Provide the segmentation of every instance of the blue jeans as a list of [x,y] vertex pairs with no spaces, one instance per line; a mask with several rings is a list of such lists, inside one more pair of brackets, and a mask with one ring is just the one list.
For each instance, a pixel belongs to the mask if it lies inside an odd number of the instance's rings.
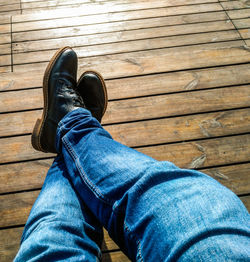
[[145,155],[114,141],[87,109],[77,109],[66,115],[59,124],[57,131],[57,139],[56,146],[59,153],[48,173],[41,192],[32,209],[24,230],[19,251],[14,261],[99,261],[101,257],[100,246],[103,238],[102,225],[107,229],[111,237],[128,257],[133,261],[250,261],[250,224],[249,213],[237,196],[212,178],[198,171],[181,169],[169,162],[159,162]]

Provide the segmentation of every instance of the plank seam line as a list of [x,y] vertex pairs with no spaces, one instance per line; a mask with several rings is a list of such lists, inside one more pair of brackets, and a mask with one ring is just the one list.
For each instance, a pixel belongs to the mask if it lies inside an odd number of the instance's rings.
[[[17,23],[31,22],[40,21],[44,21],[57,19],[61,19],[79,17],[83,17],[97,15],[101,15],[106,13],[105,11],[104,13],[92,14],[79,15],[62,17],[54,18],[40,19],[21,21],[13,22],[14,24]],[[191,6],[189,5],[181,5],[177,6],[171,6],[167,7],[161,6],[163,7],[158,7],[152,8],[154,7],[148,8],[138,9],[132,10],[114,11],[108,12],[113,14],[118,13],[125,13],[135,11],[136,11],[155,10],[163,8],[166,9],[180,7],[187,6]],[[219,3],[215,1],[215,2],[210,3],[196,4],[192,4],[192,6],[209,5],[216,5]],[[207,13],[213,12],[215,11],[207,11]],[[27,16],[30,14],[24,14],[23,15]],[[169,15],[172,16],[177,16],[175,15]],[[222,10],[217,10],[220,11],[224,11]],[[245,9],[247,8],[243,8],[241,9]],[[203,13],[205,12],[201,12],[199,13]],[[19,16],[21,15],[17,15],[15,16]],[[183,15],[185,15],[184,13]]]
[[19,225],[14,225],[8,226],[0,227],[0,231],[3,230],[11,229],[16,228],[24,227],[26,225],[24,224],[17,224]]
[[[159,36],[153,37],[126,40],[120,41],[97,43],[82,45],[74,45],[73,48],[81,48],[89,47],[115,44],[119,43],[127,43],[141,41],[158,39],[165,38],[163,39],[170,38],[194,35],[203,35],[212,33],[227,32],[238,32],[234,29],[225,29],[223,30],[212,31],[200,32],[196,32],[188,34],[189,33],[174,35]],[[223,40],[210,42],[198,43],[179,45],[163,47],[147,49],[142,49],[135,51],[128,51],[130,52],[134,52],[151,50],[167,48],[171,48],[189,46],[218,43],[236,41],[242,40],[242,39],[239,35],[239,39]],[[16,55],[31,53],[58,50],[58,48],[48,48],[48,49],[24,51],[18,51],[18,52],[14,50],[13,54]],[[30,43],[31,41],[23,41],[21,42],[12,42],[15,43]],[[46,39],[42,39],[40,40],[32,40],[33,43],[34,42],[43,40],[46,41]],[[116,53],[109,53],[112,54],[116,54],[125,53],[127,52],[120,52]],[[55,38],[55,40],[63,38],[67,38],[66,37],[63,37],[59,38]],[[102,54],[98,55],[93,55],[96,56],[105,56]],[[154,28],[149,28],[151,29],[158,28],[156,27],[152,27]],[[79,58],[83,57],[87,56],[79,56]],[[126,30],[129,31],[135,31],[133,30]],[[87,57],[92,57],[93,56],[89,56]],[[76,37],[71,37],[74,38]]]
[[13,37],[12,32],[12,16],[10,16],[10,20],[11,24],[10,23],[11,27],[11,32],[10,33],[11,41],[10,45],[11,43],[11,72],[13,72],[13,46],[12,42],[13,38],[12,40]]
[[[233,166],[237,166],[250,164],[250,162],[248,161],[244,161],[242,162],[233,163],[227,164],[214,166],[204,167],[192,168],[192,169],[200,171],[205,172],[211,169],[218,168],[228,167]],[[17,191],[11,191],[0,193],[0,196],[2,196],[14,194],[20,194],[28,192],[33,192],[41,190],[41,187],[37,187],[39,188],[34,188],[28,189]],[[249,195],[250,193],[247,193],[243,194],[238,194],[238,196],[242,196]],[[32,159],[30,162],[33,161]]]
[[234,22],[229,15],[227,11],[229,11],[225,9],[223,5],[222,5],[220,0],[218,0],[218,2],[222,8],[225,12],[228,18],[233,25],[234,27],[241,39],[247,47],[247,44],[245,40],[242,36],[235,24]]
[[18,0],[20,1],[20,6],[21,16],[23,14],[22,5],[22,0]]

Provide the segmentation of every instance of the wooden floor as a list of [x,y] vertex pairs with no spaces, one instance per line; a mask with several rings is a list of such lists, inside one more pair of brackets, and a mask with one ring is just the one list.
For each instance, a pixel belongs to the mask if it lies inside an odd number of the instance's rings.
[[[0,166],[0,261],[11,261],[17,252],[22,231],[31,207],[39,192],[48,169],[55,156],[36,151],[31,147],[30,136],[35,120],[40,115],[43,104],[41,87],[43,73],[50,58],[57,48],[67,45],[73,46],[79,57],[79,74],[88,69],[98,70],[105,77],[109,96],[109,105],[103,120],[103,124],[116,140],[160,160],[169,160],[181,167],[198,169],[213,177],[236,193],[250,210],[250,31],[250,1],[186,0],[121,0],[115,1],[93,0],[0,0]],[[129,261],[105,233],[103,252],[104,261]]]

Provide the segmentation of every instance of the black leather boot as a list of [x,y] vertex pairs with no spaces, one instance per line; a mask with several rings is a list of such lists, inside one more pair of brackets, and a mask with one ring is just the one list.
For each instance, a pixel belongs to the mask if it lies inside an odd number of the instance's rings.
[[102,76],[98,73],[94,71],[85,71],[81,76],[77,84],[77,90],[81,96],[87,109],[91,112],[93,117],[94,117],[100,122],[106,110],[108,101],[107,92],[104,80]]
[[60,120],[69,112],[80,107],[85,107],[81,96],[74,90],[76,87],[77,63],[77,54],[69,47],[65,47],[56,52],[46,69],[44,76],[43,83],[44,106],[42,118],[37,120],[32,135],[32,144],[35,149],[40,151],[47,152],[56,153],[55,142],[57,126]]

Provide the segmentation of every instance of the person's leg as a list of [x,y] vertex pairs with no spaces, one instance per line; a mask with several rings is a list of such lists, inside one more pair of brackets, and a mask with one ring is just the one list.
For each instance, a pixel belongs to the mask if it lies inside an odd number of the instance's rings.
[[103,235],[102,228],[90,211],[79,199],[70,182],[66,170],[63,160],[59,155],[54,162],[48,173],[41,191],[31,211],[23,233],[20,249],[15,259],[16,262],[37,261],[99,261],[101,256],[100,246],[102,241]]
[[170,162],[160,162],[116,142],[111,137],[101,126],[97,120],[93,118],[88,110],[81,108],[68,113],[61,121],[57,129],[56,150],[62,153],[71,180],[82,199],[108,231],[111,236],[128,256],[134,261],[248,261],[250,252],[250,242],[249,215],[245,207],[236,195],[213,179],[202,173],[196,171],[180,169]]

